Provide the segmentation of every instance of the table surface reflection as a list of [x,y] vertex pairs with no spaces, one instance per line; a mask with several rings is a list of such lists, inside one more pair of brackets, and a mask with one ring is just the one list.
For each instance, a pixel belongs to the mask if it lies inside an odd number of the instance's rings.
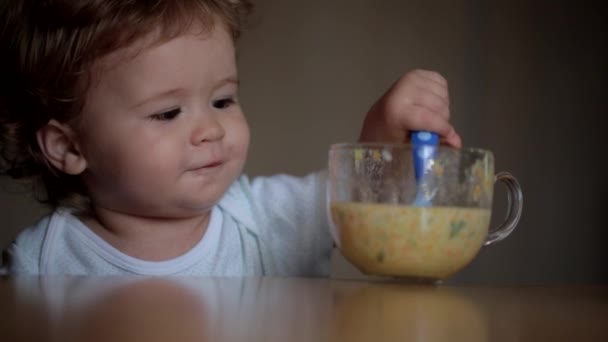
[[0,282],[0,340],[5,341],[473,341],[608,341],[608,286],[552,287],[548,286],[476,287],[421,286],[392,282],[291,278],[154,278],[132,277],[1,277]]

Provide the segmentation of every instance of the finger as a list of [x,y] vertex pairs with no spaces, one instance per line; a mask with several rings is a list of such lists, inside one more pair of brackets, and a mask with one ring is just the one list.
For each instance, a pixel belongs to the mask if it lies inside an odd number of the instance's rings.
[[419,70],[419,72],[414,72],[411,77],[415,78],[416,85],[434,93],[441,97],[449,106],[449,102],[450,104],[448,81],[436,72],[423,70]]
[[445,138],[447,138],[454,133],[454,129],[448,121],[441,115],[436,112],[426,108],[428,107],[411,105],[401,109],[410,113],[410,115],[404,116],[397,116],[395,119],[400,128],[405,131],[414,130],[422,130],[434,132]]
[[[437,84],[427,85],[420,85],[420,81],[412,81],[411,77],[409,82],[404,82],[391,89],[390,93],[396,93],[405,94],[405,96],[391,98],[386,104],[386,109],[390,112],[402,111],[403,106],[413,105],[426,107],[441,114],[446,120],[450,117],[449,103],[448,99],[438,94],[442,93],[442,91],[437,89],[433,90],[428,90],[433,87],[437,88]],[[429,82],[428,80],[423,82]]]
[[420,88],[433,93],[441,97],[449,106],[449,94],[447,84],[443,84],[432,79],[433,78],[426,77],[416,72],[410,72],[401,78],[392,88],[397,88],[392,91],[405,94],[408,93],[408,90]]
[[447,80],[439,73],[435,71],[426,70],[422,69],[417,69],[412,72],[412,74],[429,80],[446,88],[447,88],[448,84]]
[[418,87],[417,92],[412,98],[412,104],[414,105],[426,107],[440,114],[444,119],[448,120],[450,116],[449,105],[445,99],[435,93],[422,88]]
[[451,134],[446,137],[441,137],[440,142],[441,144],[450,146],[456,148],[461,148],[462,146],[462,141],[460,136],[454,131],[453,134]]

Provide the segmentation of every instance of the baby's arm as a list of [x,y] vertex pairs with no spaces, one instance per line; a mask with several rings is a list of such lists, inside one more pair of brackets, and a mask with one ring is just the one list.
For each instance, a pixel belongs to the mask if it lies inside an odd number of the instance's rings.
[[280,274],[306,276],[329,276],[330,259],[333,246],[333,240],[330,235],[326,204],[326,171],[321,171],[302,177],[296,177],[285,175],[278,175],[270,177],[259,177],[252,180],[250,184],[250,192],[260,227],[265,244],[269,247],[272,252],[274,262]]

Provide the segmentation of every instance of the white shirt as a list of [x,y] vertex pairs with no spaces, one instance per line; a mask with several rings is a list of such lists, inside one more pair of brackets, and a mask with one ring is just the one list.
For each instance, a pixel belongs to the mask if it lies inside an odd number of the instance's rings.
[[247,176],[240,176],[212,210],[206,233],[193,248],[181,256],[168,260],[155,262],[142,260],[126,255],[103,240],[85,225],[66,208],[59,208],[19,234],[16,239],[5,252],[3,266],[5,272],[16,274],[83,274],[111,275],[116,274],[214,276],[329,276],[332,242],[326,205],[326,172],[319,172],[301,178],[284,175],[254,178],[251,182]]

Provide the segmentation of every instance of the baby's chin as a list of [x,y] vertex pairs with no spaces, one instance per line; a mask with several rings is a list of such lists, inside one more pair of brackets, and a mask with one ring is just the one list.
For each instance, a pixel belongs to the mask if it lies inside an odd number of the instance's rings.
[[101,204],[94,205],[93,211],[99,213],[100,210],[107,213],[113,212],[124,216],[128,216],[154,220],[173,220],[188,219],[208,215],[214,206],[218,203],[220,198],[215,198],[202,200],[192,199],[183,199],[162,201],[158,201],[154,203],[143,203],[117,206],[109,205],[105,206]]
[[219,201],[218,200],[214,202],[196,203],[182,203],[178,206],[175,207],[172,211],[167,213],[166,217],[177,218],[184,218],[208,214],[212,209]]
[[224,187],[218,186],[218,188],[213,190],[198,198],[181,198],[159,210],[159,212],[165,212],[167,217],[182,218],[191,216],[195,216],[208,213],[214,206],[218,204],[227,191],[229,186]]

